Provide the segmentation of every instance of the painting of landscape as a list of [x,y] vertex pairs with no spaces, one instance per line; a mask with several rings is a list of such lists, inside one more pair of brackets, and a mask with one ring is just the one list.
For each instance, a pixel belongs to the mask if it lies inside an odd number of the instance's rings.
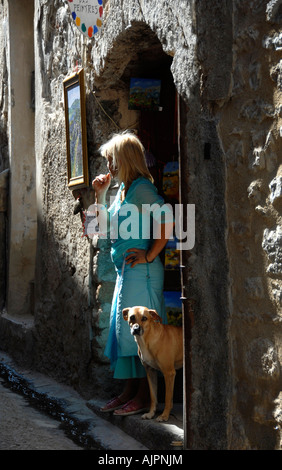
[[161,81],[157,79],[137,78],[131,78],[130,83],[130,88],[128,109],[135,110],[141,110],[158,111],[160,104],[160,99]]
[[66,123],[67,162],[68,174],[68,186],[73,189],[88,186],[88,169],[87,146],[86,116],[85,105],[84,76],[82,69],[64,80],[65,119]]
[[70,174],[71,178],[75,178],[83,175],[83,164],[82,141],[81,111],[80,100],[80,90],[78,85],[74,85],[68,89],[68,110],[69,132],[70,154],[70,165],[71,169]]

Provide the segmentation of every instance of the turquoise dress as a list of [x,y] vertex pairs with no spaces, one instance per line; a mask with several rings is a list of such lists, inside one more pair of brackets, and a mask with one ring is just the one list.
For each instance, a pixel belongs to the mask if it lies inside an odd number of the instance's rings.
[[[160,212],[160,207],[165,207],[163,198],[158,195],[156,187],[147,179],[139,176],[131,185],[122,203],[120,197],[124,184],[121,185],[112,205],[110,206],[109,211],[111,226],[111,255],[117,274],[111,309],[109,334],[104,354],[110,359],[111,368],[114,372],[114,378],[124,379],[145,377],[146,373],[139,359],[137,351],[137,345],[130,331],[128,323],[123,319],[122,312],[124,308],[140,305],[155,309],[162,318],[163,323],[167,323],[164,301],[163,288],[164,271],[162,262],[157,256],[152,263],[138,264],[133,268],[125,263],[125,258],[128,254],[127,250],[131,248],[148,249],[152,243],[153,235],[153,226],[163,222],[164,211]],[[148,211],[149,206],[156,210]]]

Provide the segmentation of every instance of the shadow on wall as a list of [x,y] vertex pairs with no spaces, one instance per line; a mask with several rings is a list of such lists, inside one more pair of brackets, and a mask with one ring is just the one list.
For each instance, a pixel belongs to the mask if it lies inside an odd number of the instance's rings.
[[40,245],[38,253],[35,300],[35,317],[34,328],[35,348],[34,358],[35,366],[44,372],[71,385],[83,395],[90,397],[107,389],[107,374],[110,378],[107,364],[103,359],[99,342],[101,331],[98,325],[98,312],[99,306],[96,300],[96,293],[97,285],[94,272],[94,258],[97,253],[90,240],[85,237],[77,237],[74,243],[63,246],[56,236],[50,220],[47,226],[41,226],[39,230],[40,236]]

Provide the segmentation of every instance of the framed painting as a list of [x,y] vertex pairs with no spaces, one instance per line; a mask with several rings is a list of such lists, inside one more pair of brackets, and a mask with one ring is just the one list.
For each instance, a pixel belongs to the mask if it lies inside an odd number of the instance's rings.
[[65,116],[66,130],[67,159],[68,185],[71,189],[75,189],[88,186],[89,182],[88,169],[87,142],[86,120],[85,99],[84,70],[82,68],[81,70],[67,78],[63,81],[64,89]]
[[161,80],[157,79],[139,78],[130,78],[130,85],[129,98],[128,109],[133,110],[137,110],[160,111],[160,102]]

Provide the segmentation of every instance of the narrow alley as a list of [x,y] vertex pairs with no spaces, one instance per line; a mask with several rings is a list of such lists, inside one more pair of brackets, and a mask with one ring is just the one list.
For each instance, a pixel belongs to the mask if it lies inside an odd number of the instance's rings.
[[83,450],[81,446],[77,445],[66,435],[64,430],[60,426],[60,422],[44,413],[39,411],[32,407],[24,397],[6,387],[3,379],[0,379],[0,420],[1,424],[0,431],[0,450]]
[[[192,450],[282,450],[282,0],[0,0],[0,450],[92,450],[92,461],[113,451],[124,458],[129,452],[160,456],[183,452],[183,459],[190,459]],[[132,329],[125,312],[135,306],[147,308],[149,315],[138,312],[138,330]],[[155,415],[144,413],[156,396],[158,403]],[[152,387],[148,366],[160,369]],[[131,456],[134,470],[139,459]],[[165,407],[171,411],[159,420]]]
[[[134,431],[129,434],[110,422],[98,416],[90,407],[91,403],[84,399],[70,387],[55,381],[46,376],[24,368],[19,368],[7,355],[1,352],[0,364],[0,450],[77,450],[81,449],[99,451],[148,451],[148,447],[139,442],[138,437],[134,438]],[[166,442],[163,433],[161,433],[162,441]],[[166,430],[165,435],[171,435]]]

